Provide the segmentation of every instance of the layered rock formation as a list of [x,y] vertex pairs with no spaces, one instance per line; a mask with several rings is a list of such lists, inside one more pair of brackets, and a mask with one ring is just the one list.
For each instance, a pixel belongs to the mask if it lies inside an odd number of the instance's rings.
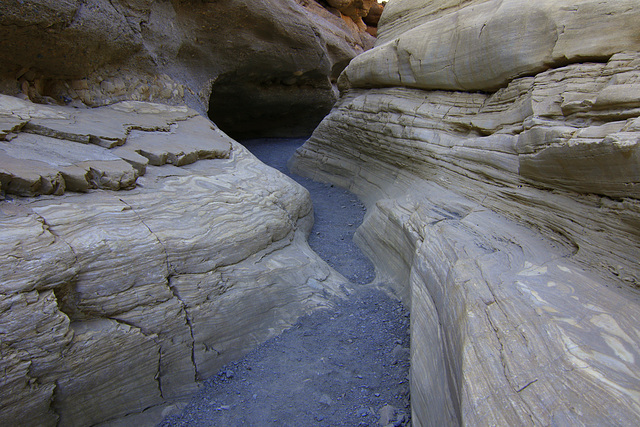
[[344,19],[348,24],[352,23],[360,30],[364,30],[375,36],[375,29],[379,21],[384,5],[375,0],[325,0],[329,6],[328,9]]
[[56,1],[0,2],[0,93],[0,156],[0,359],[5,379],[0,386],[0,425],[83,425],[149,422],[196,389],[202,379],[292,323],[301,314],[325,304],[343,280],[306,247],[305,237],[314,218],[308,194],[297,184],[265,166],[203,116],[214,116],[220,126],[238,135],[307,135],[336,100],[335,80],[351,58],[373,45],[373,37],[312,0],[265,1],[125,0]]
[[297,172],[348,187],[368,203],[369,213],[357,236],[362,247],[373,258],[380,276],[392,281],[412,312],[412,404],[414,425],[542,425],[561,424],[636,425],[640,420],[640,352],[639,303],[640,218],[638,148],[640,141],[640,58],[637,8],[625,1],[450,1],[410,0],[389,2],[381,19],[377,47],[353,60],[339,80],[346,92],[291,163]]
[[373,45],[373,38],[364,31],[336,16],[313,0],[288,0],[276,2],[239,0],[211,1],[189,0],[156,1],[146,0],[93,0],[80,2],[43,0],[36,2],[3,2],[0,6],[0,87],[3,93],[28,96],[32,101],[97,106],[125,100],[137,100],[189,105],[202,113],[208,111],[216,123],[233,136],[270,135],[308,135],[330,108],[336,98],[332,82],[352,58]]
[[181,398],[188,397],[202,381],[222,366],[293,323],[299,315],[327,304],[327,297],[338,294],[342,279],[310,250],[305,240],[314,218],[308,192],[291,180],[262,163],[190,108],[130,101],[95,109],[43,106],[8,96],[0,96],[0,185],[5,198],[0,205],[0,363],[4,377],[0,387],[0,425],[92,425],[120,420],[126,425],[157,422]]

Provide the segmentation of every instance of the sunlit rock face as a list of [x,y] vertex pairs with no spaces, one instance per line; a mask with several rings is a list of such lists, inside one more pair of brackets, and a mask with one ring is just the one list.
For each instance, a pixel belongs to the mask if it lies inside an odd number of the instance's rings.
[[308,248],[306,238],[314,218],[308,192],[291,180],[262,163],[191,108],[129,101],[94,109],[39,105],[4,95],[0,99],[0,211],[0,364],[4,376],[0,386],[0,425],[90,425],[119,422],[123,425],[153,425],[218,369],[295,322],[300,315],[328,304],[327,298],[338,293],[343,280]]
[[634,0],[621,0],[614,2],[551,0],[529,1],[525,0],[495,1],[488,0],[446,1],[404,0],[390,3],[381,19],[376,49],[359,56],[345,72],[343,78],[355,87],[378,86],[401,86],[431,89],[495,91],[516,77],[535,74],[548,68],[588,60],[606,61],[613,53],[638,50],[638,30],[635,24],[639,14]]
[[222,1],[176,0],[166,1],[134,0],[44,1],[34,2],[9,1],[0,3],[0,91],[7,94],[24,96],[35,102],[98,106],[125,100],[135,100],[189,105],[201,113],[208,112],[227,134],[237,137],[263,135],[267,136],[308,135],[336,101],[335,80],[350,59],[373,45],[374,39],[351,20],[346,21],[313,0],[228,0]]
[[636,425],[640,420],[640,335],[639,324],[640,236],[639,168],[640,118],[640,56],[638,45],[637,9],[623,1],[546,2],[494,1],[440,2],[409,0],[388,3],[380,22],[377,47],[353,60],[340,79],[345,90],[339,102],[293,159],[294,171],[350,188],[368,202],[368,216],[355,237],[377,266],[380,277],[391,281],[412,310],[412,420],[415,425],[560,425],[593,424]]

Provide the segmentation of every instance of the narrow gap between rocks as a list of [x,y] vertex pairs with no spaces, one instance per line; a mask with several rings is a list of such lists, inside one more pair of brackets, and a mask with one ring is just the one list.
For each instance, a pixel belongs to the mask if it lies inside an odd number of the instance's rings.
[[204,387],[179,414],[166,417],[159,426],[410,426],[409,375],[409,314],[402,304],[376,288],[365,285],[374,279],[374,267],[353,242],[352,236],[364,217],[364,205],[352,194],[345,190],[290,174],[285,164],[305,139],[262,139],[242,142],[246,147],[263,162],[288,175],[309,190],[314,204],[315,222],[308,243],[325,261],[349,280],[355,289],[347,299],[336,301],[334,309],[317,311],[301,318],[293,327],[258,347],[242,359],[224,367],[214,376],[206,381]]

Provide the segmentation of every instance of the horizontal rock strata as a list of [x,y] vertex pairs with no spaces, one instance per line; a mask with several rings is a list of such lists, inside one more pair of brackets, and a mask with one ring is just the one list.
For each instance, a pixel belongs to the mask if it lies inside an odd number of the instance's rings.
[[[43,425],[92,425],[106,422],[153,423],[179,399],[187,397],[222,365],[238,357],[291,324],[302,314],[327,304],[327,296],[337,294],[341,279],[308,248],[305,239],[314,218],[308,192],[291,180],[263,164],[205,119],[186,108],[142,103],[122,103],[96,110],[44,107],[7,97],[2,98],[3,114],[21,126],[10,125],[1,144],[2,182],[6,200],[0,202],[0,346],[4,380],[0,386],[0,424]],[[120,170],[132,178],[124,184]],[[92,128],[87,112],[97,120]]]
[[[352,62],[341,78],[351,86],[291,162],[295,172],[350,188],[368,203],[368,216],[355,236],[376,265],[380,276],[393,282],[412,312],[412,421],[417,425],[459,425],[637,424],[640,419],[639,330],[638,326],[640,230],[638,147],[640,136],[637,98],[640,55],[630,50],[635,28],[610,27],[607,34],[598,29],[612,16],[622,17],[634,12],[621,2],[583,2],[572,8],[557,2],[434,2],[418,0],[390,3],[382,16],[378,46]],[[536,14],[501,14],[518,7],[535,9],[557,28],[565,26],[563,52],[575,51],[561,58],[537,61],[535,66],[519,67],[520,49],[511,52],[510,42],[529,44],[535,50],[548,48],[544,38],[511,31],[537,31],[541,26],[524,24],[517,19],[535,19]],[[484,28],[505,38],[492,51],[478,45],[484,38],[458,45],[466,31]],[[454,72],[437,64],[468,64],[468,83],[447,83]],[[414,53],[405,57],[389,46],[406,43]],[[449,23],[450,38],[437,32],[441,21]],[[441,74],[419,74],[430,67],[442,68]],[[369,89],[379,85],[398,85],[392,88]],[[491,56],[501,48],[506,57]],[[448,48],[452,57],[439,57]],[[480,89],[484,92],[465,92],[460,89]],[[514,26],[503,23],[510,15]],[[616,43],[603,42],[613,36]]]
[[33,196],[43,194],[63,194],[65,190],[80,192],[93,188],[117,190],[135,187],[137,178],[145,173],[147,164],[158,166],[166,164],[180,166],[204,159],[225,158],[229,156],[230,141],[206,119],[187,107],[169,107],[163,105],[128,101],[96,109],[73,109],[55,106],[45,107],[5,95],[0,95],[0,120],[6,120],[4,136],[0,136],[0,185],[4,193],[22,196]]
[[635,24],[640,16],[634,0],[605,1],[591,0],[577,2],[566,0],[545,0],[533,2],[526,0],[492,1],[483,0],[455,1],[410,0],[391,2],[381,20],[379,36],[375,48],[357,57],[345,71],[343,78],[356,87],[397,85],[430,89],[463,90],[497,90],[515,77],[534,74],[554,66],[591,59],[605,60],[615,53],[628,50],[636,51],[640,32]]

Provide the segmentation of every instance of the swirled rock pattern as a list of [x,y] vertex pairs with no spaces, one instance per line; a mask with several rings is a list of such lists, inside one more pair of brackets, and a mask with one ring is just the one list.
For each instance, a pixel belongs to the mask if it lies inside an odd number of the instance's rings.
[[[296,172],[348,187],[368,203],[369,214],[355,236],[377,266],[379,276],[392,281],[412,310],[412,420],[415,425],[636,425],[640,420],[640,343],[638,283],[640,279],[639,120],[638,98],[640,67],[636,25],[612,25],[611,16],[624,20],[637,12],[624,2],[580,2],[572,7],[561,2],[481,1],[452,2],[410,1],[389,2],[382,17],[378,47],[354,60],[341,78],[349,89],[291,162]],[[563,29],[551,41],[546,26]]]
[[343,78],[354,86],[403,86],[430,89],[465,90],[494,90],[503,86],[515,77],[537,73],[551,67],[589,59],[605,60],[615,53],[637,49],[640,32],[636,23],[640,15],[634,0],[605,1],[589,0],[578,2],[563,0],[542,0],[533,2],[526,0],[492,1],[482,0],[454,1],[410,0],[391,2],[382,18],[381,28],[375,48],[356,58],[345,71]]
[[0,205],[0,363],[4,374],[0,389],[0,425],[93,425],[102,423],[151,424],[158,421],[182,398],[186,398],[222,365],[238,357],[291,324],[302,314],[327,304],[327,296],[339,294],[338,285],[347,282],[317,257],[305,243],[314,217],[308,192],[288,178],[268,167],[190,108],[128,101],[94,110],[41,106],[10,97],[0,97],[4,133],[0,151],[0,175],[5,198]]

